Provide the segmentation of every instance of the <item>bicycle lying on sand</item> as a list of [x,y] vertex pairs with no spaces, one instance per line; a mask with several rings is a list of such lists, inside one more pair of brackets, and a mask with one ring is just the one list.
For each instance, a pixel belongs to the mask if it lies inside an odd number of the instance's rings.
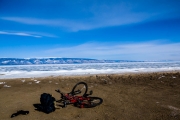
[[88,95],[92,95],[93,92],[91,90],[89,94],[87,94],[88,88],[87,84],[84,82],[80,82],[75,85],[70,93],[65,93],[67,94],[62,93],[59,89],[55,91],[61,94],[60,100],[59,100],[55,102],[63,103],[63,106],[61,107],[66,107],[67,105],[72,104],[77,107],[82,108],[90,108],[95,107],[101,104],[102,104],[103,100],[102,98],[96,97],[91,97]]
[[[61,107],[66,107],[67,105],[72,104],[77,107],[82,108],[90,108],[95,107],[101,104],[102,104],[103,100],[102,98],[96,97],[90,97],[90,94],[91,96],[93,92],[91,90],[89,94],[87,94],[88,88],[87,84],[84,82],[80,82],[75,85],[70,93],[65,93],[67,94],[62,93],[59,89],[54,91],[60,93],[61,97],[60,97],[61,99],[60,100],[56,100],[51,94],[47,93],[45,93],[41,94],[40,100],[40,104],[33,104],[35,108],[35,110],[41,111],[48,114],[54,111],[55,111],[56,107],[56,102],[63,103],[63,106]],[[24,115],[30,114],[29,113],[29,111],[20,110],[15,113],[12,114],[11,117],[12,118],[21,114]],[[78,93],[78,97],[77,95]]]

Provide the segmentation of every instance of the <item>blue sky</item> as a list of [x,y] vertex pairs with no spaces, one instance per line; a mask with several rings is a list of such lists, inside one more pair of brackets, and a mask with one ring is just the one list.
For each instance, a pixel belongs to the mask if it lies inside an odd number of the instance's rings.
[[180,0],[0,0],[0,57],[32,58],[37,57],[69,57],[84,58],[107,59],[132,60],[180,60]]

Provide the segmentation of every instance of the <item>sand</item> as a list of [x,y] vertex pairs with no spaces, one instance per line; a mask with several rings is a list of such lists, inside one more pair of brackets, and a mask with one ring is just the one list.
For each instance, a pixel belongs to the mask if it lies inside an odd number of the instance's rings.
[[[7,120],[11,119],[18,120],[77,120],[75,119],[82,120],[176,120],[180,119],[180,72],[159,72],[157,73],[150,73],[128,74],[116,74],[104,75],[70,76],[47,77],[43,78],[24,78],[4,80],[0,80],[0,120]],[[37,111],[33,105],[40,103],[40,95],[43,93],[48,93],[53,94],[57,101],[61,96],[54,90],[59,89],[64,92],[70,92],[73,87],[76,83],[82,81],[87,83],[89,87],[89,90],[93,90],[93,96],[100,97],[104,100],[102,104],[96,107],[92,108],[77,108],[72,105],[68,105],[66,108],[56,109],[56,111],[49,114]],[[17,112],[17,110],[28,110],[30,113],[27,115],[20,115],[10,119],[11,114]]]

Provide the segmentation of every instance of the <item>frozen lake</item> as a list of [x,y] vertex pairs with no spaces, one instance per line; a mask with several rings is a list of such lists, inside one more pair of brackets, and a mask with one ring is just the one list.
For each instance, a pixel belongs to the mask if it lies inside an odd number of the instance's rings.
[[44,77],[54,75],[52,76],[57,76],[78,75],[97,74],[108,74],[123,73],[127,73],[148,72],[167,71],[169,71],[180,70],[180,61],[176,61],[178,62],[134,62],[114,63],[99,63],[79,64],[54,64],[34,65],[12,65],[0,66],[0,79],[11,78],[21,78],[40,77]]

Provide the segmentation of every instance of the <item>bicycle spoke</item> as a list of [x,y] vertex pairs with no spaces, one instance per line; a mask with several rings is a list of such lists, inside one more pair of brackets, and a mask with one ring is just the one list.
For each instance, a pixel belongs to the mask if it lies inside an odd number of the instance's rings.
[[82,90],[86,88],[84,85],[81,89]]

